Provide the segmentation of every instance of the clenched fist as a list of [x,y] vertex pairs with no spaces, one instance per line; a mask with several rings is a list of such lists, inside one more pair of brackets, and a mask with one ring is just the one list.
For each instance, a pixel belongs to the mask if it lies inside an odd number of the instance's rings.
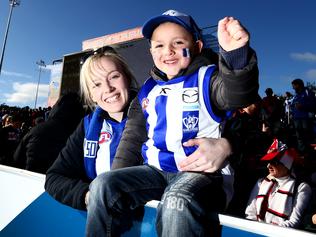
[[249,34],[247,30],[240,24],[240,22],[232,17],[226,17],[222,19],[221,19],[218,24],[218,40],[221,47],[226,51],[232,51],[232,50],[240,48],[247,44],[249,40]]

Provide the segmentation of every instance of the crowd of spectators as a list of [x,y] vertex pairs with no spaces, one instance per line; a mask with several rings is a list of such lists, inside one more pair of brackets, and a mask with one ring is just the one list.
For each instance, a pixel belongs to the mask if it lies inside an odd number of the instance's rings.
[[[0,164],[24,169],[45,174],[46,171],[56,158],[59,152],[64,145],[67,139],[80,121],[85,112],[79,96],[75,93],[70,93],[61,97],[53,107],[49,107],[32,109],[28,106],[21,108],[4,105],[0,105],[0,119],[1,123],[0,132]],[[41,154],[41,158],[37,157]]]
[[4,165],[14,166],[13,160],[13,156],[14,152],[23,136],[27,134],[31,128],[42,122],[44,122],[48,115],[51,109],[51,107],[44,108],[40,107],[35,109],[31,109],[31,108],[27,106],[22,108],[14,106],[9,106],[4,104],[0,104],[0,125],[1,123],[0,132],[0,163]]
[[[237,111],[226,121],[224,136],[230,140],[234,146],[233,162],[235,170],[235,195],[229,207],[228,212],[233,215],[243,217],[247,216],[251,219],[288,227],[303,228],[315,231],[315,222],[313,225],[311,215],[316,213],[316,152],[315,148],[316,138],[316,121],[315,117],[316,105],[315,92],[305,87],[302,79],[295,79],[292,83],[295,94],[288,92],[281,96],[274,95],[272,88],[266,88],[266,97],[260,98],[253,104]],[[280,213],[273,212],[273,203],[282,203],[282,200],[277,202],[275,197],[284,198],[285,194],[290,195],[283,202],[284,206],[290,210],[291,216],[283,216],[275,222],[273,215],[279,215]],[[266,194],[270,207],[265,210],[266,219],[255,214],[256,206]],[[296,152],[292,156],[294,164],[288,167],[278,160],[282,155],[287,157],[286,152],[287,147]],[[272,156],[270,144],[277,139],[281,141],[277,147],[279,155],[269,161],[264,157]],[[262,180],[278,180],[276,185],[272,185],[270,193],[261,191],[270,185],[262,184]],[[284,177],[294,180],[291,187]],[[270,173],[267,177],[267,167]],[[260,214],[260,209],[257,205],[257,210]],[[277,193],[284,193],[278,197]],[[251,205],[251,216],[249,209]],[[244,211],[248,208],[248,213]],[[310,188],[312,192],[308,193]],[[280,177],[281,170],[283,173]]]
[[[305,214],[309,217],[305,223],[309,230],[315,229],[310,217],[316,212],[316,174],[316,120],[315,116],[316,108],[314,92],[307,89],[301,79],[296,79],[292,83],[295,94],[288,92],[281,96],[274,95],[272,88],[265,89],[266,96],[257,100],[254,104],[234,112],[231,118],[227,119],[223,135],[231,141],[234,150],[233,159],[235,171],[235,195],[228,209],[228,213],[239,217],[244,217],[248,198],[257,180],[266,176],[266,164],[259,160],[266,154],[272,140],[276,138],[285,143],[289,147],[297,150],[298,154],[295,163],[296,174],[299,178],[310,185],[313,191],[311,204]],[[74,95],[68,96],[67,103],[60,99],[53,108],[49,107],[45,108],[16,107],[8,106],[4,104],[0,105],[0,164],[21,168],[45,174],[47,170],[57,157],[59,152],[66,143],[67,139],[79,123],[85,112],[78,96]],[[26,144],[31,138],[33,144],[45,140],[45,138],[40,139],[42,134],[47,140],[43,150],[47,150],[50,155],[35,159],[35,153],[28,153]],[[57,114],[64,115],[64,120],[54,123],[52,118],[56,119],[56,110],[60,110]],[[56,138],[61,134],[63,134],[61,140]],[[27,162],[28,158],[32,161],[32,165]],[[55,129],[64,133],[53,132]],[[50,115],[55,109],[54,116]],[[55,150],[51,154],[50,150]],[[45,132],[46,128],[50,131]],[[29,158],[26,156],[34,156]]]

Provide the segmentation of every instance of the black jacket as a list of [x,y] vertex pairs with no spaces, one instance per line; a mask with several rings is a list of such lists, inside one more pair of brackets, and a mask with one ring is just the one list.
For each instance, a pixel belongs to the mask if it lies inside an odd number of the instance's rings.
[[[218,65],[218,71],[214,74],[210,84],[211,96],[211,102],[215,110],[219,115],[222,111],[245,107],[253,103],[257,99],[259,86],[258,81],[258,71],[256,53],[247,45],[239,49],[233,51],[220,54],[218,60],[212,51],[208,51],[204,50],[201,54],[196,57],[185,71],[180,72],[179,76],[187,75],[195,71],[202,66],[213,64]],[[147,139],[146,123],[141,106],[136,98],[131,104],[126,125],[112,165],[112,169],[141,164],[143,161],[141,154],[141,146]],[[157,80],[166,80],[165,75],[155,68],[151,72],[153,78]],[[238,61],[241,54],[245,60],[245,67],[239,69],[231,70],[232,65],[240,64]]]
[[85,195],[89,188],[89,185],[91,181],[86,174],[84,164],[83,143],[85,134],[84,129],[83,120],[82,120],[75,131],[69,138],[66,145],[59,154],[57,158],[54,163],[47,172],[46,177],[45,186],[45,190],[53,197],[60,202],[75,208],[78,209],[85,210],[86,206],[84,202]]
[[42,173],[46,173],[47,169],[52,165],[61,149],[65,146],[67,139],[77,126],[84,114],[84,110],[78,95],[74,93],[70,93],[61,97],[53,107],[49,115],[48,120],[33,127],[22,139],[14,154],[14,166],[36,172]]
[[[45,190],[53,197],[60,202],[77,209],[85,210],[86,206],[84,200],[90,184],[92,180],[87,176],[84,164],[84,160],[83,145],[85,136],[84,123],[82,120],[75,131],[69,138],[65,146],[59,154],[57,159],[47,172],[45,184]],[[105,111],[102,116],[106,119],[111,119]],[[136,96],[136,92],[131,92],[131,101]],[[126,117],[127,115],[128,106],[127,105],[123,116]]]

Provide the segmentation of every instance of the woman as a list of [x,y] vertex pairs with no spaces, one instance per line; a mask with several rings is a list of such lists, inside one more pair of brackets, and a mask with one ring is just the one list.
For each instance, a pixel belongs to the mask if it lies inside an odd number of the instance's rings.
[[46,191],[56,199],[65,204],[75,208],[85,210],[88,198],[89,183],[100,173],[110,170],[111,164],[126,121],[126,115],[129,104],[136,94],[135,90],[131,88],[136,82],[125,62],[119,55],[112,50],[90,56],[84,63],[81,70],[80,79],[80,87],[82,96],[85,103],[93,112],[85,117],[68,140],[66,145],[60,153],[56,161],[47,172],[45,186]]

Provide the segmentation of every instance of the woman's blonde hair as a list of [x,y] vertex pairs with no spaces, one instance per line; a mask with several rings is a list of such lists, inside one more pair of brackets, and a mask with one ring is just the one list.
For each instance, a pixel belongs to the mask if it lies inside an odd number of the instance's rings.
[[92,99],[91,93],[88,86],[88,81],[93,82],[95,76],[94,75],[93,70],[95,67],[96,63],[100,62],[101,58],[105,57],[113,61],[119,68],[127,79],[129,80],[130,90],[133,89],[137,90],[138,86],[135,78],[124,59],[118,54],[113,50],[109,51],[95,54],[87,58],[87,59],[82,66],[80,73],[80,94],[82,98],[85,105],[86,105],[92,110],[95,108],[96,104]]

